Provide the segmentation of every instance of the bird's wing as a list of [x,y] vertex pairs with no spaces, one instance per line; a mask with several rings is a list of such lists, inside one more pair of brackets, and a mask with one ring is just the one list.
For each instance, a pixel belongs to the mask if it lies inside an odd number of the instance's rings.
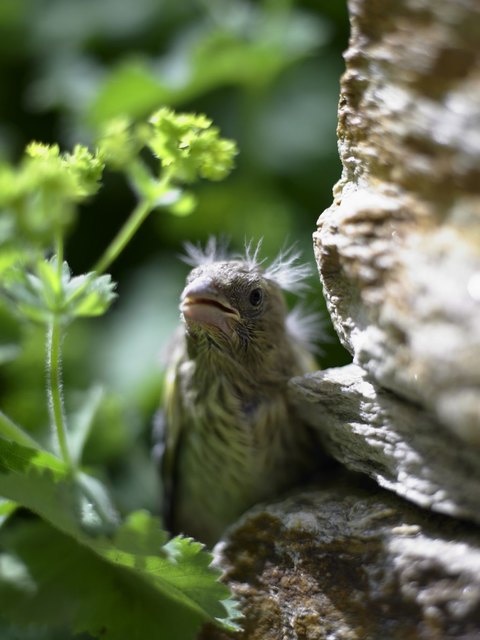
[[175,492],[177,484],[178,459],[180,450],[184,424],[182,406],[180,374],[180,369],[185,353],[184,336],[178,336],[171,354],[166,374],[164,394],[164,406],[161,445],[162,451],[160,463],[160,468],[164,492],[163,512],[166,526],[172,530],[173,514],[173,506],[175,502]]

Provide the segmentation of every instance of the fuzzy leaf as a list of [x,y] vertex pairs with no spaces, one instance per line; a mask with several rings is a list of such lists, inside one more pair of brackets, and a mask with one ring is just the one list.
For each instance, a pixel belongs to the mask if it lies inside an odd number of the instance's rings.
[[40,445],[34,441],[29,434],[16,424],[1,411],[0,412],[0,437],[17,443],[24,446],[36,449],[40,449]]
[[[79,480],[73,479],[62,462],[50,454],[0,439],[0,494],[34,511],[53,526],[37,523],[36,532],[22,548],[15,547],[12,558],[25,564],[19,575],[32,579],[22,599],[23,580],[5,582],[0,571],[0,600],[14,623],[24,619],[34,622],[71,624],[78,631],[85,631],[103,638],[152,637],[161,629],[165,636],[186,640],[194,637],[203,622],[217,620],[230,629],[235,624],[227,588],[218,581],[219,573],[210,568],[211,555],[204,550],[202,545],[186,538],[176,538],[165,544],[168,535],[161,529],[159,521],[145,512],[132,513],[120,527],[115,527],[114,514],[106,512],[92,483],[99,482],[85,475]],[[36,595],[32,602],[32,587]],[[40,544],[42,554],[37,553]]]
[[97,276],[93,273],[72,277],[68,264],[64,261],[60,275],[57,269],[56,256],[48,260],[39,260],[36,265],[33,274],[19,267],[14,267],[7,272],[4,278],[3,289],[7,299],[17,313],[30,320],[37,323],[46,324],[55,316],[60,317],[65,323],[77,317],[89,317],[103,315],[116,297],[114,290],[116,285],[111,279],[110,274]]
[[116,297],[115,289],[116,285],[109,274],[97,276],[93,273],[88,274],[72,278],[67,284],[65,288],[66,298],[65,302],[67,313],[72,317],[89,317],[102,315],[108,309],[110,305]]
[[70,416],[68,437],[69,445],[69,450],[74,460],[77,464],[81,462],[84,449],[87,440],[96,414],[100,406],[101,401],[103,397],[103,389],[99,385],[92,387],[82,398],[81,406]]
[[193,640],[201,625],[202,618],[185,610],[175,599],[162,598],[132,572],[117,567],[103,560],[96,554],[43,522],[37,521],[23,524],[3,533],[2,538],[3,552],[0,556],[0,597],[3,615],[19,625],[26,624],[47,625],[54,630],[66,626],[77,632],[87,632],[93,636],[107,640],[124,640],[128,638],[174,638],[178,640]]
[[85,483],[73,477],[64,463],[60,459],[44,450],[23,446],[13,441],[0,439],[0,495],[14,501],[40,515],[63,531],[72,535],[83,535],[83,530],[92,531],[92,512],[96,514],[94,520],[96,524],[95,531],[97,535],[102,531],[111,532],[117,521],[116,515],[112,508],[107,510],[94,504],[94,493],[85,489]]
[[15,512],[18,507],[17,503],[0,497],[0,528],[4,524],[11,515]]

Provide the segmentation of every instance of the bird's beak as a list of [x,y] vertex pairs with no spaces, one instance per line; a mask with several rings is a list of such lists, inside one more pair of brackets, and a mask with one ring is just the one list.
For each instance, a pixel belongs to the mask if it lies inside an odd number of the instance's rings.
[[189,284],[182,293],[181,300],[180,309],[187,324],[195,323],[201,325],[215,327],[227,334],[231,332],[232,326],[232,320],[239,320],[240,316],[239,312],[229,304],[222,293],[220,292],[211,278],[198,278]]

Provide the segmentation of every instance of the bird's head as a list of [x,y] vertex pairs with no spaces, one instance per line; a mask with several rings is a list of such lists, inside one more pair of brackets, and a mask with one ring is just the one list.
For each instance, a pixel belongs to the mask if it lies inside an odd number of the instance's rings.
[[282,289],[300,290],[308,269],[305,265],[298,264],[298,255],[292,252],[282,254],[269,266],[258,260],[259,246],[253,251],[247,246],[246,256],[229,258],[211,241],[204,252],[193,246],[187,247],[191,263],[195,265],[189,275],[181,297],[180,308],[190,339],[219,349],[240,360],[258,358],[283,344],[288,337],[288,311]]
[[251,270],[245,262],[235,260],[214,262],[194,268],[188,277],[186,286],[182,294],[180,308],[188,330],[193,336],[205,334],[216,345],[228,345],[234,349],[248,350],[252,340],[263,337],[269,332],[277,331],[285,325],[286,307],[280,287],[274,282],[269,280],[258,270]]

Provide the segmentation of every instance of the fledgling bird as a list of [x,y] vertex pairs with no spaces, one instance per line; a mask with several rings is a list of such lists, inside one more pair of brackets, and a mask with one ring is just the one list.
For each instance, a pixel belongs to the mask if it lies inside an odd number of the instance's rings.
[[296,310],[288,311],[282,290],[300,292],[310,269],[298,263],[298,255],[293,251],[284,252],[268,267],[258,259],[260,244],[254,249],[249,244],[243,257],[230,257],[212,238],[204,251],[194,245],[187,245],[188,261],[193,266],[182,294],[180,308],[183,323],[170,356],[166,382],[161,470],[164,484],[166,522],[171,531],[192,536],[209,545],[217,541],[224,529],[255,503],[272,497],[301,480],[312,470],[312,436],[287,397],[287,382],[291,377],[314,369],[316,365],[309,346],[313,327],[312,316],[303,316]]

